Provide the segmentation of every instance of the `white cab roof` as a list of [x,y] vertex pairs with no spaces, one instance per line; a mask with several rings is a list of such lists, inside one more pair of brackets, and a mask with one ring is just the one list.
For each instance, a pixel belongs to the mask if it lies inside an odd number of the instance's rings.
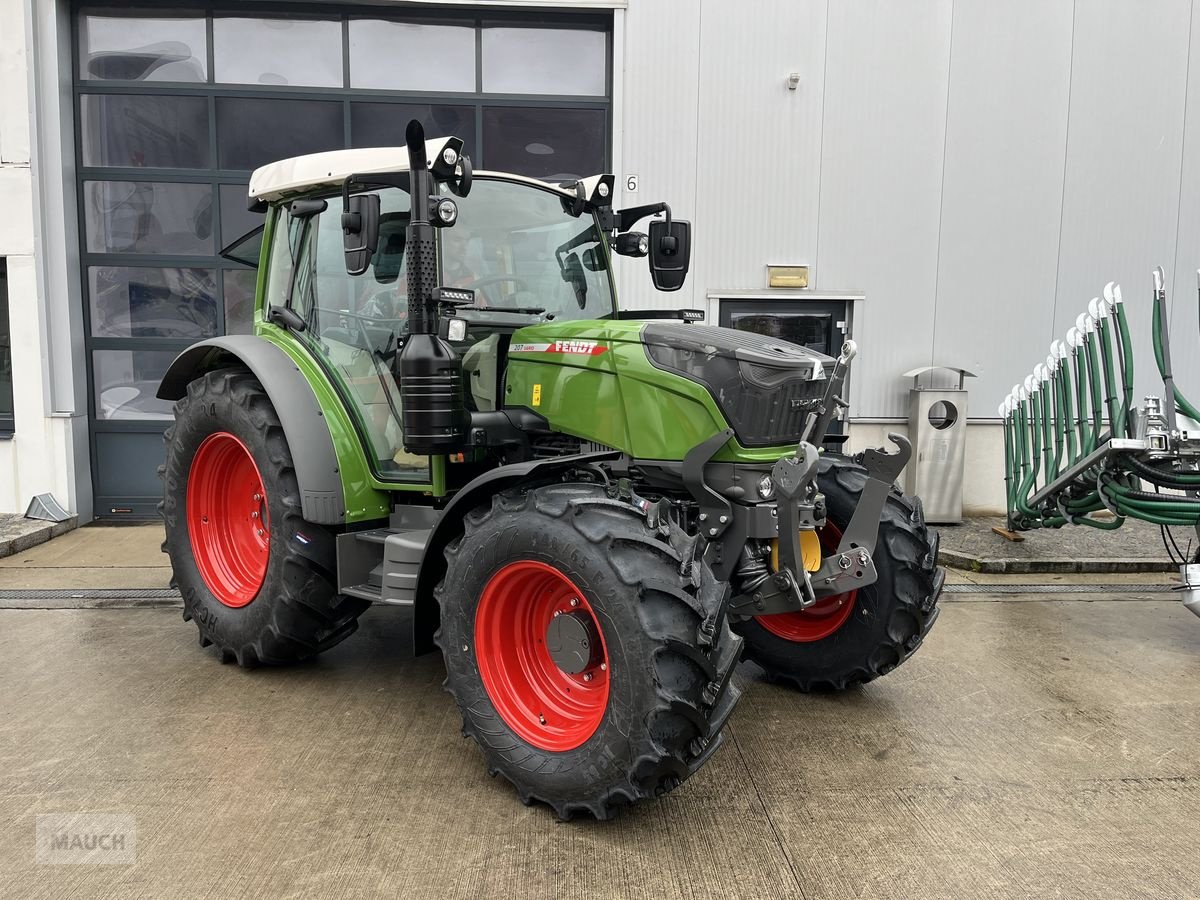
[[[338,150],[305,155],[270,163],[255,170],[250,177],[248,197],[272,202],[318,187],[336,187],[352,174],[372,174],[390,172],[408,172],[408,154],[405,146]],[[476,170],[475,175],[481,177],[500,177],[554,190],[566,197],[575,197],[574,192],[553,184],[510,174]],[[434,160],[446,142],[442,138],[427,141],[427,157]]]

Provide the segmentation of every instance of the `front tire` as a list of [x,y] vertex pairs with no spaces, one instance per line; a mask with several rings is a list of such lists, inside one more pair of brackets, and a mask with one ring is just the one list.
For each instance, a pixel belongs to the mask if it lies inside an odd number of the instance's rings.
[[[884,506],[874,557],[879,576],[875,584],[819,602],[808,610],[746,619],[733,626],[745,640],[746,656],[758,664],[770,680],[790,683],[804,691],[841,690],[870,681],[893,670],[914,653],[936,621],[944,574],[936,565],[938,539],[925,524],[919,501],[892,489]],[[826,499],[828,525],[821,537],[824,550],[834,549],[850,520],[867,479],[866,470],[846,458],[828,454],[820,459],[817,482]]]
[[288,444],[274,407],[258,379],[242,370],[219,370],[192,381],[175,407],[175,423],[165,432],[166,460],[161,470],[165,496],[160,507],[167,534],[162,548],[171,558],[175,583],[184,598],[184,619],[196,622],[201,646],[215,645],[219,658],[246,666],[295,663],[336,645],[356,629],[358,616],[370,605],[367,601],[338,595],[335,588],[336,552],[333,532],[303,519],[298,485]]
[[[447,664],[446,686],[462,712],[465,732],[481,746],[490,773],[504,775],[527,805],[542,800],[564,820],[585,811],[602,820],[620,807],[673,790],[705,762],[721,742],[720,732],[740,693],[730,680],[741,647],[724,618],[725,592],[701,563],[686,559],[631,505],[609,498],[601,488],[585,484],[563,484],[501,494],[466,517],[464,534],[447,548],[448,573],[436,592],[441,609],[441,627],[436,637]],[[562,636],[575,635],[576,657],[564,656]]]

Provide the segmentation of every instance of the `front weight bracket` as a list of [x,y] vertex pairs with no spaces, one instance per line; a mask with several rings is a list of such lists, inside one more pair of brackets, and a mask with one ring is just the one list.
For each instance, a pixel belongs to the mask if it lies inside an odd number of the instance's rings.
[[888,495],[900,473],[911,457],[912,449],[908,439],[896,433],[888,433],[888,439],[898,447],[898,452],[889,454],[883,449],[867,449],[857,456],[856,461],[865,468],[868,476],[851,519],[844,532],[838,548],[838,554],[847,554],[862,547],[872,554],[877,542],[879,525]]

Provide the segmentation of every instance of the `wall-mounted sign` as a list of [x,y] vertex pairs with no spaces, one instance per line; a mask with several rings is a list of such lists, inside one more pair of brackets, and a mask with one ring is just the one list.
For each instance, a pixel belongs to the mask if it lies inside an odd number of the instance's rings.
[[787,266],[767,265],[768,287],[775,288],[797,288],[802,289],[808,287],[808,266]]

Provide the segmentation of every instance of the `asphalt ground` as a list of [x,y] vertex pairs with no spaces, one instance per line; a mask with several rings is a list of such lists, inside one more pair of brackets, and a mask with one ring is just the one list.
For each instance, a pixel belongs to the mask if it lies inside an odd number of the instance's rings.
[[[1107,576],[1080,595],[1078,577],[1042,576],[1037,593],[1001,594],[1015,579],[966,574],[953,580],[984,591],[946,596],[940,620],[919,652],[889,677],[841,695],[807,695],[765,683],[751,663],[738,670],[745,694],[728,727],[726,744],[698,774],[666,798],[628,810],[615,821],[559,823],[546,807],[524,808],[504,780],[487,778],[479,751],[461,736],[458,714],[441,687],[441,659],[409,656],[407,619],[402,609],[372,608],[357,635],[312,663],[285,669],[244,670],[218,663],[175,608],[0,609],[0,893],[4,897],[806,897],[1200,897],[1200,858],[1194,849],[1200,803],[1200,622],[1147,576]],[[37,861],[36,816],[81,811],[124,816],[135,832],[135,860],[127,865],[55,865]],[[65,543],[79,530],[27,553],[60,553],[33,566],[16,556],[0,569],[0,589],[14,591],[40,568],[109,570],[110,588],[161,567],[137,529],[110,529],[114,546],[99,559]]]

